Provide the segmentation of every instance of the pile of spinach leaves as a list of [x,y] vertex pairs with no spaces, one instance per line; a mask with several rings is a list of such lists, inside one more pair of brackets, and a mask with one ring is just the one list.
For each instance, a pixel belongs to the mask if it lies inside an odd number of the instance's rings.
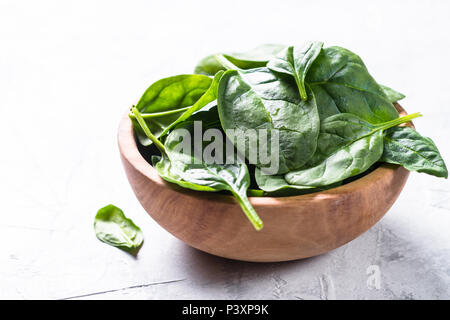
[[[214,54],[202,59],[196,67],[194,74],[184,74],[162,79],[152,84],[129,113],[141,148],[150,150],[152,164],[164,180],[192,190],[214,192],[227,192],[233,195],[256,230],[260,230],[264,225],[249,202],[248,196],[286,196],[308,193],[336,187],[372,170],[381,162],[398,164],[412,171],[423,172],[439,177],[448,178],[447,168],[434,142],[411,128],[399,125],[421,116],[418,112],[400,118],[393,104],[405,96],[376,82],[358,55],[342,47],[324,47],[322,42],[315,41],[299,46],[264,45],[247,52]],[[237,152],[243,151],[244,157],[231,164],[207,164],[195,158],[198,153],[182,154],[177,146],[180,142],[179,127],[192,133],[195,121],[202,121],[203,128],[214,128],[220,131],[265,128],[279,135],[279,170],[273,175],[264,175],[264,165],[260,162],[250,165],[246,159],[249,145],[242,151],[236,141],[231,141]],[[200,148],[200,153],[209,146],[203,144],[192,148]]]

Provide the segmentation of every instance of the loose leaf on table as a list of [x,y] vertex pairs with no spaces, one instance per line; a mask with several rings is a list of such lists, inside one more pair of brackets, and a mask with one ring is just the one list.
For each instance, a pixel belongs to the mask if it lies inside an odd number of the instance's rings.
[[380,85],[388,99],[393,103],[405,98],[405,95],[390,88],[386,86],[382,85]]
[[[230,62],[240,69],[248,69],[266,66],[267,62],[284,48],[286,46],[275,44],[265,44],[248,51],[240,53],[222,53],[223,56]],[[216,55],[211,55],[202,59],[197,65],[194,72],[197,74],[214,75],[220,70],[225,70],[227,69],[220,61],[216,59]]]
[[[260,230],[264,225],[248,200],[247,193],[250,183],[250,176],[245,162],[239,162],[239,157],[236,157],[236,162],[231,164],[225,164],[225,159],[223,159],[224,164],[212,163],[207,163],[202,159],[205,151],[205,145],[201,143],[200,150],[196,150],[196,143],[194,142],[190,145],[195,149],[188,152],[179,146],[183,142],[186,137],[186,132],[188,132],[190,137],[195,137],[194,132],[194,122],[191,120],[180,123],[167,137],[164,146],[159,146],[162,156],[159,162],[155,163],[155,168],[163,179],[189,189],[200,191],[219,191],[226,190],[231,192],[256,230]],[[143,129],[151,140],[155,139],[138,112],[136,108],[132,109]],[[218,123],[214,120],[211,124],[203,120],[201,128],[216,129],[222,138],[224,136],[217,128]],[[217,155],[218,150],[215,150]],[[215,136],[214,139],[219,138]],[[202,156],[200,159],[198,155]]]
[[423,172],[434,176],[448,178],[448,172],[445,163],[440,154],[435,144],[430,138],[424,137],[411,127],[395,127],[386,131],[384,138],[384,149],[383,154],[380,160],[385,162],[402,165],[402,166],[411,171]]
[[290,46],[284,49],[268,62],[267,67],[274,71],[287,74],[294,77],[298,87],[302,100],[307,100],[307,95],[305,85],[305,78],[308,71],[312,64],[319,54],[323,46],[323,42],[309,42],[301,47]]
[[[213,79],[204,75],[180,75],[162,79],[152,84],[145,92],[135,107],[140,111],[148,126],[155,136],[159,137],[167,133],[171,126],[185,113],[190,112],[191,108],[198,109],[204,106],[215,99],[216,88],[218,79]],[[147,146],[151,143],[135,120],[133,114],[130,114],[138,138],[142,145]]]
[[352,114],[341,113],[328,118],[321,122],[321,126],[318,141],[318,146],[316,152],[309,162],[305,167],[298,170],[287,173],[284,177],[289,184],[305,186],[326,186],[366,171],[370,167],[382,157],[383,149],[383,131],[402,123],[407,122],[421,115],[419,114],[412,114],[386,122],[378,124],[372,124]]
[[316,97],[319,108],[319,113],[324,113],[320,109],[326,109],[328,114],[331,110],[338,110],[342,113],[351,113],[356,115],[363,119],[372,123],[380,123],[394,119],[398,117],[398,113],[384,91],[370,75],[361,59],[355,54],[345,49],[338,47],[331,47],[327,48],[323,48],[313,63],[306,75],[305,82],[310,86]]
[[132,220],[126,218],[122,210],[114,205],[108,205],[99,210],[96,215],[94,225],[95,232],[98,239],[108,244],[122,249],[128,251],[134,252],[143,244],[143,234],[140,228],[134,224]]
[[[267,146],[268,152],[273,152],[271,142],[272,135],[279,137],[279,169],[277,173],[284,173],[302,166],[314,154],[316,147],[320,121],[314,96],[310,94],[307,101],[302,101],[295,84],[279,77],[267,68],[259,68],[248,70],[230,70],[225,72],[219,84],[218,95],[218,108],[220,119],[223,129],[237,129],[246,132],[250,129],[257,130],[257,140],[261,142],[259,128],[268,130]],[[239,150],[239,143],[232,141],[241,153],[249,157],[250,142],[246,139],[245,144],[245,150]],[[265,165],[261,159],[258,151],[255,166],[261,167]]]

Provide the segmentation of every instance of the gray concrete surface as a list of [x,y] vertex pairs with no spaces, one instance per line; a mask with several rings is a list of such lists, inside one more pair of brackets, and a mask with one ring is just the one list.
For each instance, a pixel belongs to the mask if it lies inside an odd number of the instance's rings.
[[[372,3],[357,1],[245,1],[135,1],[131,2],[101,1],[60,2],[0,1],[0,134],[1,138],[0,167],[1,216],[0,223],[0,298],[89,299],[201,299],[450,299],[450,186],[448,181],[420,174],[412,174],[400,198],[379,224],[359,238],[340,248],[318,257],[287,263],[255,264],[225,260],[192,249],[171,236],[149,218],[134,197],[122,169],[116,144],[116,130],[120,117],[153,81],[165,76],[191,72],[198,59],[214,51],[248,48],[261,43],[298,43],[310,39],[324,40],[327,45],[342,45],[360,54],[377,81],[407,94],[403,104],[409,112],[421,111],[424,117],[414,122],[421,133],[434,139],[445,159],[450,160],[448,125],[450,112],[449,84],[450,64],[449,19],[450,1],[387,1],[383,0]],[[112,202],[121,208],[145,231],[145,243],[136,259],[95,239],[92,225],[96,209]]]

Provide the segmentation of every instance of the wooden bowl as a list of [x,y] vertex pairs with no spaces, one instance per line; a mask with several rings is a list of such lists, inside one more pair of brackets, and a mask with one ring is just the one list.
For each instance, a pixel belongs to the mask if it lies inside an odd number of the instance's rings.
[[[384,164],[365,176],[352,182],[330,190],[305,195],[286,197],[253,197],[249,200],[265,224],[260,232],[254,230],[237,203],[231,195],[191,191],[166,182],[160,178],[157,172],[143,157],[137,147],[130,119],[125,115],[121,121],[118,133],[118,143],[123,164],[129,181],[140,203],[154,220],[173,235],[194,248],[222,257],[245,261],[264,262],[287,261],[315,256],[336,248],[354,239],[369,229],[382,218],[398,197],[410,173],[401,166]],[[401,114],[406,112],[397,104],[396,105]]]

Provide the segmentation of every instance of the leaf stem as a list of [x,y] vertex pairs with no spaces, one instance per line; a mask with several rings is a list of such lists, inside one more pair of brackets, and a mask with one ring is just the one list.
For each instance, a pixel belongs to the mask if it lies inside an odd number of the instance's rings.
[[422,116],[423,115],[418,112],[416,113],[410,114],[381,124],[380,127],[381,130],[384,130],[398,125],[404,123],[411,121],[411,120]]
[[[143,119],[156,118],[174,114],[188,110],[191,107],[189,106],[187,107],[181,108],[167,111],[151,113],[140,113]],[[130,115],[133,117],[135,117],[134,113]]]
[[293,74],[293,76],[297,85],[297,87],[299,91],[300,96],[303,101],[307,101],[308,97],[307,96],[305,85],[302,85],[299,75],[296,71],[294,66],[292,64],[291,66],[291,71]]
[[298,89],[300,94],[300,96],[303,101],[307,101],[308,97],[304,86],[303,86],[299,80],[297,75],[294,77],[297,84]]
[[257,231],[260,231],[263,227],[263,223],[259,216],[254,209],[250,203],[247,197],[247,195],[243,194],[241,195],[240,193],[233,190],[234,191],[231,191],[238,201],[239,204],[249,220]]
[[141,114],[135,106],[133,106],[131,110],[134,115],[135,115],[136,119],[144,132],[149,139],[157,146],[161,153],[167,155],[164,145],[154,136],[150,130]]

